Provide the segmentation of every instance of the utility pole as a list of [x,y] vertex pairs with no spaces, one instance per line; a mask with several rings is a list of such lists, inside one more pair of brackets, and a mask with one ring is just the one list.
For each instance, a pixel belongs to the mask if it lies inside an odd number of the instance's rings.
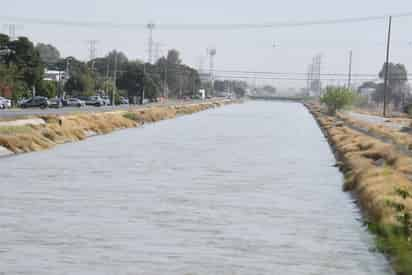
[[107,62],[106,60],[106,69],[105,84],[105,93],[106,97],[108,95],[109,87],[109,73],[110,65],[108,61],[108,58],[106,58]]
[[143,84],[141,96],[140,100],[140,104],[142,105],[144,104],[145,90],[146,84],[145,86],[146,70],[146,63],[144,63],[143,66],[143,77],[142,84]]
[[389,22],[387,40],[386,60],[385,66],[385,70],[384,87],[384,97],[383,116],[386,117],[387,115],[387,94],[388,86],[389,66],[389,60],[390,50],[391,34],[392,20],[392,16],[389,16]]
[[[149,31],[148,46],[148,58],[147,63],[150,64],[152,63],[153,51],[153,31],[155,27],[155,24],[151,22],[152,23],[147,24],[146,28],[147,27]],[[143,83],[142,92],[140,100],[140,104],[142,105],[144,104],[145,92],[146,84],[145,86],[146,70],[146,63],[144,63],[143,66]]]
[[168,84],[167,80],[168,76],[167,63],[168,65],[167,60],[166,60],[164,64],[164,78],[163,82],[164,80],[163,87],[163,96],[164,98],[168,98],[167,88]]
[[114,79],[112,95],[112,105],[114,108],[115,104],[115,98],[116,88],[117,76],[118,54],[119,53],[115,52],[114,61],[114,68],[113,79]]
[[349,64],[348,79],[348,89],[351,89],[351,85],[352,73],[352,58],[353,54],[352,50],[350,50],[349,55]]

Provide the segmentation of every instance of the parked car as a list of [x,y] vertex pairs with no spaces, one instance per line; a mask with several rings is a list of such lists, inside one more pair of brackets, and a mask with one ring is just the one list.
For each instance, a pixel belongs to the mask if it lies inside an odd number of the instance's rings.
[[125,97],[120,97],[120,104],[129,104],[129,99]]
[[59,108],[63,107],[63,104],[61,99],[59,98],[53,98],[55,99],[51,99],[50,98],[48,107],[51,108]]
[[105,106],[107,106],[111,105],[111,102],[109,97],[107,96],[102,96],[101,98],[103,101]]
[[35,107],[39,107],[43,109],[48,107],[49,106],[49,102],[47,98],[46,97],[36,96],[34,97],[29,99],[21,103],[21,108],[28,108]]
[[2,109],[11,108],[12,104],[11,105],[11,100],[8,99],[3,97],[0,97],[0,109]]
[[63,106],[72,107],[84,107],[86,105],[85,102],[77,98],[71,98],[63,100]]
[[84,97],[80,97],[78,98],[84,101],[86,105],[94,106],[98,107],[106,105],[105,104],[103,100],[103,99],[98,96],[93,96],[87,97],[88,96]]

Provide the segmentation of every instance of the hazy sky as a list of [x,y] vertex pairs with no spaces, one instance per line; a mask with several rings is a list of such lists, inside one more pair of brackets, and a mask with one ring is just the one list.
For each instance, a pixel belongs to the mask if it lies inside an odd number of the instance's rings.
[[[202,56],[206,67],[206,47],[215,46],[217,50],[215,65],[216,70],[236,70],[305,73],[314,54],[323,53],[322,73],[345,73],[348,69],[348,51],[353,49],[353,73],[377,73],[384,62],[386,31],[386,21],[350,23],[336,25],[306,26],[282,28],[243,30],[154,30],[154,40],[162,43],[161,51],[166,52],[171,47],[179,50],[185,63],[198,67]],[[0,0],[0,24],[15,23],[3,18],[7,16],[78,21],[104,21],[116,23],[138,23],[145,24],[152,21],[159,25],[164,24],[248,24],[273,22],[306,21],[412,12],[412,1],[404,0],[383,1],[379,0],[357,0],[335,1],[318,0],[304,1],[290,0],[286,1],[266,0],[245,1],[221,0],[198,1],[180,0],[170,1],[150,0],[81,0],[60,1],[52,0]],[[99,40],[97,55],[102,56],[112,49],[124,51],[131,59],[147,59],[147,48],[148,32],[143,28],[129,29],[89,28],[28,24],[23,22],[16,31],[18,35],[24,35],[37,42],[50,43],[58,47],[63,55],[73,55],[81,59],[87,59],[88,51],[86,40],[91,39]],[[392,61],[406,64],[408,68],[412,68],[412,17],[393,19],[393,45],[391,57]],[[272,80],[268,82],[280,87],[303,87],[306,82],[298,80]],[[329,84],[338,83],[339,80],[330,80],[323,83]],[[289,75],[290,78],[304,78],[305,76]],[[277,47],[273,48],[275,42]]]

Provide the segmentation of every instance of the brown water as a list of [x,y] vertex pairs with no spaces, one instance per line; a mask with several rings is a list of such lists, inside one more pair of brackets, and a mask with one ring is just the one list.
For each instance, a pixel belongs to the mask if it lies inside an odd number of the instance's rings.
[[334,166],[334,158],[325,139],[311,116],[301,105],[292,103],[250,102],[213,110],[94,138],[79,143],[62,145],[52,150],[0,159],[0,274],[112,274],[145,274],[149,275],[176,274],[231,274],[391,274],[386,259],[374,250],[373,240],[362,226],[360,213],[348,194],[341,192],[342,176]]

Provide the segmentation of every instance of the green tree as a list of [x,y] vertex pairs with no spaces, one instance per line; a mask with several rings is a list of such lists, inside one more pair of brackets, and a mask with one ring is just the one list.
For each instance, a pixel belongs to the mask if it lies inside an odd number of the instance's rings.
[[[388,102],[393,101],[395,108],[399,108],[401,103],[404,101],[405,97],[406,90],[405,90],[408,79],[408,73],[404,64],[400,64],[388,63],[388,88],[387,94]],[[387,67],[385,63],[379,73],[379,77],[384,80],[386,73],[386,69]]]
[[347,89],[348,88],[337,87],[333,87],[329,86],[328,88],[327,86],[326,93],[320,98],[321,102],[325,104],[327,106],[329,114],[334,115],[335,115],[336,111],[341,109],[353,103],[355,97],[351,90]]
[[[161,88],[160,85],[161,80],[160,79],[159,74],[152,73],[157,69],[157,66],[146,63],[145,65],[135,61],[133,62],[128,62],[123,73],[119,77],[116,84],[118,88],[127,91],[129,97],[141,97],[143,89],[144,87],[145,94],[145,98],[153,98],[158,97]],[[144,70],[146,72],[144,75]],[[146,69],[143,67],[146,66]]]
[[22,79],[21,72],[20,74],[19,69],[16,65],[10,64],[11,65],[0,64],[0,95],[10,97],[16,102],[18,100],[22,97],[29,97],[29,90],[26,84]]
[[17,66],[20,74],[21,73],[23,81],[25,81],[28,87],[34,87],[38,82],[42,81],[44,73],[44,66],[41,60],[38,52],[35,48],[33,44],[28,38],[24,37],[19,37],[18,40],[13,41],[9,41],[7,47],[15,52],[6,58],[6,64],[13,64]]
[[122,51],[111,50],[105,57],[97,58],[93,60],[88,62],[88,65],[90,69],[93,62],[94,71],[101,77],[105,77],[108,73],[111,77],[112,76],[115,64],[115,60],[117,57],[117,69],[118,71],[122,71],[129,61],[127,57]]
[[57,96],[57,82],[53,81],[48,81],[44,80],[40,82],[39,82],[36,87],[36,94],[40,96],[44,96],[49,98],[53,98]]
[[49,65],[54,64],[58,62],[60,58],[60,53],[57,48],[49,44],[38,43],[35,47],[39,54],[41,59],[45,64]]
[[157,78],[159,81],[158,86],[163,89],[164,87],[163,81],[166,79],[167,88],[169,92],[169,96],[173,97],[177,97],[181,95],[192,95],[200,86],[200,78],[198,72],[194,69],[187,65],[183,64],[178,51],[174,49],[168,51],[167,58],[163,57],[156,61],[155,66],[151,66],[149,70],[146,71],[150,74],[152,79],[156,80]]
[[95,92],[96,79],[95,74],[93,74],[87,64],[72,57],[68,57],[65,59],[61,59],[56,65],[58,70],[65,70],[67,65],[69,73],[69,77],[66,81],[64,86],[64,90],[70,95],[93,95]]

